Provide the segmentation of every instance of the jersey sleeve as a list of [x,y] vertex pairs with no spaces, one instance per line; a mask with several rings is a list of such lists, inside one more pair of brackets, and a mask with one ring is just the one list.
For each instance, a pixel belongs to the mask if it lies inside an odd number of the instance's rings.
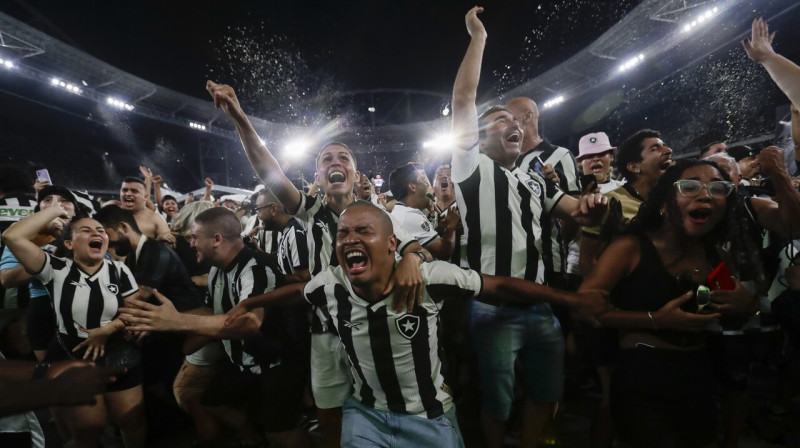
[[276,285],[276,276],[272,268],[268,265],[261,263],[253,263],[244,269],[238,279],[239,293],[238,297],[240,301],[244,299],[263,294],[274,290]]
[[311,196],[306,193],[301,191],[300,193],[301,197],[300,203],[298,209],[293,215],[304,222],[308,221],[310,217],[314,216],[322,205],[322,201],[319,197]]
[[472,147],[466,150],[460,148],[456,148],[452,151],[451,172],[452,181],[457,183],[462,182],[468,178],[479,167],[480,159],[479,144],[477,141]]
[[126,264],[114,262],[115,266],[119,269],[120,276],[119,281],[119,287],[121,292],[121,297],[125,298],[137,292],[138,290],[138,285],[134,276]]
[[284,272],[284,274],[290,274],[299,270],[310,269],[308,264],[309,256],[305,229],[299,226],[290,226],[287,232],[286,237],[281,240],[281,246],[279,250],[281,257],[280,265],[292,268],[290,272]]
[[391,214],[406,231],[424,247],[434,241],[439,236],[434,229],[434,225],[419,210],[407,208],[401,212],[396,206]]
[[580,194],[581,190],[578,184],[578,174],[577,164],[571,152],[565,149],[563,156],[558,161],[557,171],[560,177],[560,184],[561,190],[566,192],[571,195]]
[[55,277],[55,273],[57,270],[66,269],[68,263],[67,259],[57,257],[45,252],[45,262],[40,272],[34,275],[41,283],[45,285],[53,281]]
[[321,272],[315,276],[308,282],[304,288],[303,293],[305,300],[312,305],[322,308],[327,308],[327,296],[325,292],[325,286],[328,284],[332,284],[337,283],[337,279],[333,274],[333,268],[328,268],[330,269]]
[[392,221],[393,229],[394,234],[397,240],[397,245],[396,252],[401,255],[407,246],[416,240],[403,226],[392,214],[386,211],[386,213]]
[[481,292],[483,283],[479,273],[470,269],[464,269],[450,263],[443,261],[435,261],[428,263],[422,263],[421,270],[426,290],[428,294],[434,302],[438,302],[442,300],[451,298],[464,299],[474,298]]
[[533,172],[529,174],[533,181],[539,184],[539,193],[543,208],[546,213],[551,213],[558,203],[564,196],[565,193],[560,189],[558,185],[546,180],[539,173]]

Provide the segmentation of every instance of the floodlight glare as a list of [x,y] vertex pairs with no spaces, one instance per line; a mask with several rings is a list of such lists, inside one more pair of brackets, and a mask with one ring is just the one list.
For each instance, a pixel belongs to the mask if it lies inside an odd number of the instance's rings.
[[447,134],[438,136],[431,140],[423,142],[422,147],[437,151],[447,150],[453,147],[454,140],[451,134]]
[[285,147],[285,151],[286,155],[293,159],[298,159],[303,156],[312,145],[310,141],[302,139],[289,142]]
[[690,32],[691,30],[707,21],[711,20],[719,11],[719,7],[713,7],[702,12],[697,15],[692,21],[687,24],[683,26],[682,31],[686,33]]
[[134,109],[134,106],[126,103],[113,97],[107,97],[107,103],[117,108],[126,110],[131,111]]
[[59,80],[56,78],[52,78],[51,80],[51,84],[55,86],[58,86],[59,84]]
[[563,102],[564,101],[564,97],[563,96],[559,96],[550,100],[549,100],[543,104],[543,109],[551,108],[552,107]]
[[0,63],[2,63],[5,67],[9,69],[14,68],[14,64],[10,60],[6,60],[0,59]]
[[445,106],[442,110],[442,115],[444,116],[448,116],[450,112],[449,106]]
[[369,108],[368,106],[368,111],[372,113],[374,113],[376,110],[376,108],[372,106],[370,106]]
[[189,122],[189,126],[194,129],[196,129],[202,131],[206,131],[206,126],[198,123],[193,122]]

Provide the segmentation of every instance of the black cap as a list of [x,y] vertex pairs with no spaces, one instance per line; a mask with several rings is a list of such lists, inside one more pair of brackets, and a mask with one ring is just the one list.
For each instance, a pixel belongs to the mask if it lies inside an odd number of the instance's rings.
[[77,201],[73,193],[65,187],[49,185],[40,190],[37,195],[37,202],[39,202],[48,196],[54,194],[58,195],[72,203],[77,205]]
[[163,205],[164,202],[168,200],[172,200],[176,202],[176,203],[178,202],[176,198],[174,196],[170,195],[165,195],[162,197],[162,201],[161,204]]
[[737,162],[744,159],[749,157],[753,157],[757,156],[760,151],[752,148],[749,146],[744,145],[740,146],[736,146],[728,149],[727,151],[730,156],[734,158]]

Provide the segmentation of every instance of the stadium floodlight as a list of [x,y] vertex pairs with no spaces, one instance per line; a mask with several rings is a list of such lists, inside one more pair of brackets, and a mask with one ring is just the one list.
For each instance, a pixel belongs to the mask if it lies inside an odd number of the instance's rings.
[[63,81],[55,77],[51,78],[51,85],[62,88],[71,93],[80,95],[84,91],[77,85]]
[[290,142],[286,145],[284,151],[287,156],[292,159],[296,160],[301,158],[308,150],[312,146],[312,142],[306,139],[298,139]]
[[426,141],[422,143],[422,147],[435,151],[442,151],[451,149],[454,143],[454,139],[451,134],[447,133],[447,134],[440,135],[430,140]]
[[116,98],[112,97],[107,97],[107,103],[119,109],[123,109],[128,111],[132,111],[134,108],[134,106],[126,103]]
[[193,122],[189,122],[189,126],[194,129],[202,131],[206,131],[207,130],[206,126],[198,123]]
[[640,53],[636,56],[631,58],[620,66],[619,69],[620,72],[624,72],[628,70],[641,63],[644,59],[644,55]]
[[376,108],[374,106],[370,106],[369,108],[368,106],[368,110],[370,113],[374,113],[376,112]]
[[703,10],[705,11],[701,12],[696,16],[692,18],[692,20],[682,27],[682,32],[687,33],[691,31],[700,25],[710,20],[716,16],[719,12],[719,7],[712,7],[714,8]]
[[564,101],[564,97],[563,96],[559,96],[545,102],[543,105],[543,109],[547,109],[552,107],[563,102]]
[[0,65],[1,65],[8,69],[11,69],[15,67],[14,63],[10,60],[0,58]]
[[450,112],[449,103],[446,105],[445,105],[441,112],[444,117],[448,116]]

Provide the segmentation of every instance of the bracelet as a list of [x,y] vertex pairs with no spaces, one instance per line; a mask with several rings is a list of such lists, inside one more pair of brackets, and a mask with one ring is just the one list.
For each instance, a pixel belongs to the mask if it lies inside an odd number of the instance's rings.
[[39,379],[46,379],[47,373],[51,365],[52,364],[43,362],[36,365],[34,369],[32,379],[38,380]]
[[650,311],[648,311],[647,314],[649,316],[653,329],[658,330],[658,328],[656,324],[655,319]]
[[426,255],[421,251],[416,251],[411,253],[417,254],[420,258],[421,258],[423,263],[427,262],[428,261]]

